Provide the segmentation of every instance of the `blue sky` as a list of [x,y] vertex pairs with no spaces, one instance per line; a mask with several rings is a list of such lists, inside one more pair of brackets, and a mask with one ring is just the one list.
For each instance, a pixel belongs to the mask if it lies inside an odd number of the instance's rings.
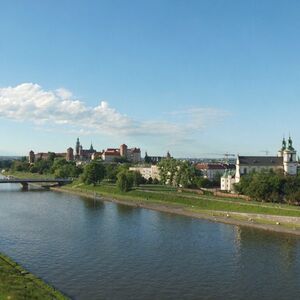
[[268,150],[274,155],[280,146],[282,135],[291,133],[297,150],[300,143],[298,117],[300,109],[300,67],[299,63],[300,43],[300,1],[291,1],[175,0],[123,1],[76,1],[54,0],[34,1],[0,1],[0,123],[1,133],[0,154],[25,154],[32,149],[36,151],[63,151],[70,146],[74,147],[77,136],[87,148],[92,140],[97,151],[125,143],[131,146],[138,146],[154,155],[164,155],[168,150],[176,157],[197,157],[226,152],[244,154],[263,155],[262,150]]

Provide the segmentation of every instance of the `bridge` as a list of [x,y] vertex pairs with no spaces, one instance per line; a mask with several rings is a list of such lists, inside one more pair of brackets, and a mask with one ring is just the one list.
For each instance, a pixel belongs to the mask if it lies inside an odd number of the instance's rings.
[[0,179],[0,184],[3,183],[14,183],[21,184],[23,189],[26,190],[28,189],[28,185],[31,184],[43,184],[51,184],[51,183],[56,185],[61,186],[65,184],[71,183],[73,181],[70,179],[61,178],[53,179],[29,179],[11,178],[3,178],[5,179]]

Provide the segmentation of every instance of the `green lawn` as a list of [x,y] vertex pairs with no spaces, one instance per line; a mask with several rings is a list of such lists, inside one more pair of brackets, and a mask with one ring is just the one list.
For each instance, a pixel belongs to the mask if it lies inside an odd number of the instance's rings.
[[41,280],[29,273],[17,264],[4,255],[0,254],[0,300],[9,299],[41,299],[45,300],[49,299],[69,299],[53,288],[47,285]]

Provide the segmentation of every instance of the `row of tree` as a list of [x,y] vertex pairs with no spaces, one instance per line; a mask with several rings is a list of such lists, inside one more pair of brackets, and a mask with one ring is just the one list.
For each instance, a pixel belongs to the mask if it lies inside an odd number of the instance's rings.
[[147,183],[158,183],[170,185],[178,187],[211,187],[219,182],[212,182],[206,178],[203,177],[200,171],[196,169],[194,165],[187,161],[183,161],[172,158],[167,158],[161,161],[158,165],[160,176],[160,181],[150,178],[146,181],[139,172],[135,172],[129,171],[130,164],[125,162],[104,163],[103,161],[99,160],[93,161],[83,166],[79,165],[79,166],[74,162],[67,161],[62,158],[57,158],[54,153],[48,153],[48,159],[40,159],[30,165],[25,158],[13,162],[11,168],[14,171],[21,171],[42,174],[49,174],[53,175],[57,178],[67,178],[69,177],[76,178],[80,177],[81,181],[87,184],[97,184],[104,180],[110,182],[115,183],[121,191],[128,191],[134,186]]
[[250,173],[241,177],[241,181],[237,184],[235,186],[236,191],[242,194],[250,196],[253,200],[261,201],[281,203],[285,202],[291,204],[300,204],[300,176],[288,176],[284,175],[282,171],[275,172],[271,170],[270,171],[266,171]]
[[142,176],[139,172],[133,171],[129,171],[129,165],[125,164],[104,164],[100,161],[93,161],[86,165],[82,174],[80,178],[83,183],[87,184],[91,184],[95,185],[101,183],[104,179],[111,182],[115,182],[119,190],[126,192],[130,190],[134,186],[138,186],[147,182]]
[[69,162],[62,158],[56,158],[54,153],[49,153],[47,160],[42,159],[38,159],[35,163],[29,164],[25,157],[20,160],[13,161],[10,167],[12,171],[27,172],[42,174],[51,174],[58,178],[74,177],[72,178],[78,177],[82,173],[83,169],[81,166],[76,166],[75,162]]
[[80,178],[80,180],[86,184],[91,184],[95,185],[100,183],[101,181],[105,180],[109,182],[116,183],[118,188],[122,191],[128,191],[134,186],[147,183],[153,183],[151,177],[148,181],[143,178],[139,172],[130,172],[129,170],[130,164],[125,162],[111,163],[108,164],[101,161],[93,161],[83,166],[77,166],[75,162],[66,161],[64,158],[57,158],[50,152],[47,159],[40,159],[30,165],[25,158],[13,162],[10,166],[12,171],[28,172],[42,174],[49,174],[53,175],[57,178]]

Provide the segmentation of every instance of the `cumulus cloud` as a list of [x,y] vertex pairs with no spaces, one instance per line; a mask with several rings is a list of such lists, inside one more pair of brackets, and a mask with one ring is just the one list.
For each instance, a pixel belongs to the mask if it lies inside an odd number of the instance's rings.
[[203,129],[209,124],[225,116],[226,112],[211,108],[191,108],[180,111],[176,111],[169,113],[161,120],[151,120],[141,121],[135,120],[119,112],[113,108],[105,101],[101,101],[98,106],[92,107],[74,97],[71,92],[66,89],[62,88],[52,91],[47,91],[37,84],[29,83],[25,83],[12,87],[8,87],[0,88],[0,118],[4,118],[19,121],[29,121],[37,124],[39,128],[59,127],[63,128],[66,132],[78,132],[90,134],[98,133],[103,134],[125,136],[143,135],[174,136],[185,138],[192,133]]

